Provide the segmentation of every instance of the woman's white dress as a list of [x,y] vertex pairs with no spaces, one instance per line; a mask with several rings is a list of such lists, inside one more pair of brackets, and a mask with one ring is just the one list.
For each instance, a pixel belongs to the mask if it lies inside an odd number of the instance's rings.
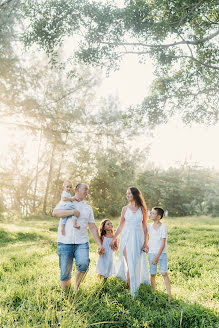
[[116,276],[120,278],[125,281],[127,280],[127,266],[123,252],[125,247],[126,249],[127,258],[130,280],[130,291],[132,296],[135,296],[136,292],[141,284],[150,284],[148,268],[146,257],[146,254],[142,250],[144,242],[144,232],[142,226],[143,215],[140,207],[135,213],[128,207],[125,213],[125,226],[121,234],[120,240],[119,251],[119,259],[117,265],[117,272]]
[[97,273],[107,278],[113,275],[115,275],[115,267],[114,252],[109,245],[113,238],[110,238],[104,237],[103,241],[103,245],[105,249],[105,253],[103,255],[99,255],[96,267],[96,273]]

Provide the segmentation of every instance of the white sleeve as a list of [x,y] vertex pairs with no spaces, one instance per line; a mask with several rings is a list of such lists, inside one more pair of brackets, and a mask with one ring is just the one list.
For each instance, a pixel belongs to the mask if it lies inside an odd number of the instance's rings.
[[94,210],[90,207],[89,219],[88,222],[93,223],[95,223],[93,211]]
[[166,226],[163,225],[162,228],[161,232],[161,236],[162,238],[166,238],[167,240],[168,235],[167,234],[167,230]]

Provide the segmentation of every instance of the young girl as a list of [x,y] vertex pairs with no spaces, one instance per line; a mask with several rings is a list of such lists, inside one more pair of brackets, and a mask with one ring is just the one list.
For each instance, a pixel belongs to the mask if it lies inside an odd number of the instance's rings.
[[114,236],[113,231],[113,225],[111,221],[107,219],[106,219],[101,222],[99,230],[99,235],[104,248],[105,248],[105,252],[103,255],[99,255],[96,268],[96,271],[100,277],[101,277],[107,278],[115,274],[114,254],[115,253],[113,252],[118,250],[118,242],[116,239],[115,246],[113,249],[109,245],[112,240]]
[[[72,203],[76,198],[71,196],[70,192],[72,188],[72,183],[69,181],[65,181],[63,184],[63,189],[64,189],[61,195],[61,199],[56,208],[59,209],[75,209],[75,207]],[[67,216],[66,218],[62,218],[61,223],[61,231],[64,236],[65,234],[65,225],[68,218]],[[77,219],[74,215],[73,218],[73,224],[74,228],[79,229],[80,229],[80,226],[77,225]]]

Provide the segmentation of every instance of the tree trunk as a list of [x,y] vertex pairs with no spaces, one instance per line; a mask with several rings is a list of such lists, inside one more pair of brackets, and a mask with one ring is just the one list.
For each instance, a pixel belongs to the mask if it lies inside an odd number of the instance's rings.
[[57,202],[58,186],[58,184],[61,172],[62,165],[63,161],[64,153],[62,153],[61,158],[58,169],[57,177],[56,179],[55,188],[56,188],[54,192],[52,204],[52,209],[54,208]]
[[46,189],[44,198],[43,207],[43,213],[46,214],[48,213],[46,211],[47,207],[47,202],[49,189],[51,181],[52,176],[53,164],[54,156],[56,145],[55,141],[54,141],[52,149],[52,154],[51,154],[49,170],[47,181]]
[[40,136],[38,149],[37,162],[36,171],[35,184],[34,188],[33,203],[33,212],[35,212],[36,208],[36,199],[37,185],[38,181],[39,169],[39,157],[41,144],[42,136],[42,127],[40,131]]
[[[58,190],[59,185],[58,185],[61,173],[61,171],[64,155],[64,150],[61,155],[61,159],[60,160],[58,169],[57,176],[55,183],[55,190],[53,195],[52,206],[52,210],[53,210],[57,202],[58,195],[59,189]],[[68,134],[66,134],[65,142],[65,146],[67,144],[68,136]]]

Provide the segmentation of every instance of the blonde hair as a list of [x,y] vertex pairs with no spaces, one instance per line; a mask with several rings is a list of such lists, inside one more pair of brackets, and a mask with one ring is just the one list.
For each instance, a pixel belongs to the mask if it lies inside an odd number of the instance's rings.
[[72,182],[70,180],[66,180],[65,182],[64,180],[63,187],[65,187],[67,185],[72,185]]

